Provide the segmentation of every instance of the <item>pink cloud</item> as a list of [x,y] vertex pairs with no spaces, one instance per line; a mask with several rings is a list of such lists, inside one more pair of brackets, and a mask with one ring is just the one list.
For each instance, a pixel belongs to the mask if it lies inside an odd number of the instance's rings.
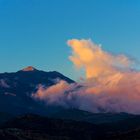
[[[93,112],[125,112],[137,114],[140,114],[140,72],[138,71],[131,70],[131,64],[134,62],[126,56],[122,54],[114,55],[103,50],[101,46],[97,45],[90,40],[81,40],[73,39],[68,41],[68,45],[72,48],[72,54],[69,58],[77,68],[85,70],[86,79],[81,82],[77,84],[69,84],[65,81],[59,81],[54,85],[48,88],[44,88],[43,86],[40,86],[36,94],[32,94],[33,98],[44,101],[47,104],[52,104],[70,107],[74,107],[76,108]],[[81,88],[77,87],[81,84]]]

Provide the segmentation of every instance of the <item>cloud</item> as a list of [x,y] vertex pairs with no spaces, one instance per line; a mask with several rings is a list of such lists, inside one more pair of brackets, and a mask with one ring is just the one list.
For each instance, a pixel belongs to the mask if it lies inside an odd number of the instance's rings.
[[0,79],[0,86],[5,88],[9,88],[10,87],[7,83],[5,79]]
[[73,62],[75,66],[79,68],[83,68],[86,70],[86,74],[87,78],[95,78],[101,76],[105,76],[110,75],[116,73],[117,69],[126,69],[130,66],[131,62],[128,57],[125,57],[127,56],[120,54],[122,55],[113,55],[109,53],[102,50],[101,46],[95,44],[90,41],[92,40],[82,40],[72,39],[67,42],[70,47],[72,48],[73,52],[72,51],[72,56],[69,57],[72,62]]
[[51,104],[62,105],[66,105],[66,100],[65,102],[66,95],[65,95],[67,91],[68,91],[72,88],[71,87],[66,81],[60,80],[59,82],[57,79],[57,83],[54,85],[47,88],[46,88],[41,85],[40,85],[36,94],[32,94],[32,96],[33,98],[45,101],[47,105],[48,103],[48,105]]
[[103,50],[101,46],[97,45],[90,40],[81,40],[73,39],[68,41],[68,45],[72,48],[72,55],[68,58],[72,61],[76,68],[81,68],[85,70],[86,79],[79,83],[73,84],[69,84],[65,81],[59,81],[54,85],[48,88],[42,86],[38,89],[37,93],[33,94],[33,98],[44,101],[47,104],[51,104],[60,105],[66,107],[72,107],[93,112],[125,112],[137,114],[140,114],[140,72],[135,70],[131,70],[131,66],[134,62],[126,56],[122,54],[114,55]]

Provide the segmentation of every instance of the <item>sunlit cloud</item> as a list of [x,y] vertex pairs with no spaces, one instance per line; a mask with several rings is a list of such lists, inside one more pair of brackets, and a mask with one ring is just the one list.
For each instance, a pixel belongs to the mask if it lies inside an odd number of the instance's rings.
[[66,43],[72,48],[72,53],[69,58],[73,63],[76,68],[83,69],[85,70],[86,79],[79,83],[73,84],[69,84],[65,81],[60,80],[54,85],[48,88],[41,86],[36,93],[32,94],[33,98],[44,101],[47,104],[51,104],[60,105],[66,107],[72,107],[93,112],[124,112],[140,114],[140,72],[135,70],[130,69],[133,62],[130,58],[122,54],[117,55],[104,51],[100,45],[97,45],[90,40],[86,40],[82,39],[83,40],[72,39]]
[[67,42],[68,44],[72,49],[72,56],[69,57],[76,67],[80,68],[84,68],[86,70],[86,74],[87,78],[95,78],[101,76],[105,76],[113,74],[117,72],[119,68],[120,69],[127,69],[131,64],[131,60],[129,60],[129,58],[124,55],[120,54],[121,55],[113,55],[110,53],[106,52],[102,50],[101,46],[95,44],[90,40],[82,40],[72,39]]

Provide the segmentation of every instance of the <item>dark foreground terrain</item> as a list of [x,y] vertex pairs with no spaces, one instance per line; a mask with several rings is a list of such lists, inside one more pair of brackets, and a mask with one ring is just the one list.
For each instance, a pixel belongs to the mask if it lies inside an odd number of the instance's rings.
[[140,117],[138,116],[137,116],[116,122],[108,123],[96,124],[85,122],[70,120],[54,119],[46,117],[43,117],[38,115],[28,114],[29,115],[20,116],[12,119],[6,122],[1,124],[0,129],[0,140],[139,140],[140,138]]
[[19,139],[28,140],[32,140],[30,139],[39,140],[71,140],[92,139],[96,138],[99,134],[100,133],[99,129],[97,125],[90,124],[88,123],[72,121],[68,120],[52,119],[46,117],[42,117],[37,115],[26,115],[22,117],[18,117],[1,125],[0,134],[0,140],[21,140]]

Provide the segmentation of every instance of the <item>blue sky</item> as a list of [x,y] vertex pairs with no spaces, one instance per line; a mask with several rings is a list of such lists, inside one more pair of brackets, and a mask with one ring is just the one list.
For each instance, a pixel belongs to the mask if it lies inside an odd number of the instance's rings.
[[80,74],[74,70],[72,63],[68,60],[71,50],[66,44],[67,40],[72,38],[83,39],[91,39],[98,44],[102,44],[104,50],[109,51],[113,53],[123,53],[133,57],[140,60],[140,0],[72,0],[0,0],[0,66],[0,72],[6,72],[16,71],[26,66],[31,65],[39,69],[46,70],[46,71],[55,70],[60,72],[74,79],[76,79]]

